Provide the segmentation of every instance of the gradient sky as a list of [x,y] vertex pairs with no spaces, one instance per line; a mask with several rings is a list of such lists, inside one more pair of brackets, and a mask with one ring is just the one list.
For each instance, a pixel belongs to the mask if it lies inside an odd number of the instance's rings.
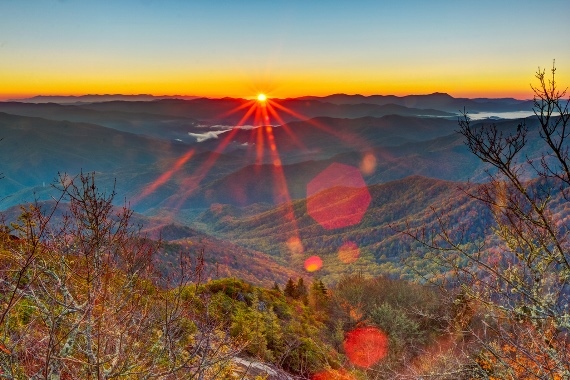
[[261,91],[277,97],[339,93],[384,94],[402,95],[447,92],[454,96],[532,98],[529,85],[538,66],[549,68],[555,58],[559,83],[570,86],[570,0],[525,0],[429,1],[425,0],[371,1],[246,0],[234,1],[115,0],[111,1],[65,0],[0,0],[0,99],[41,94],[138,93],[250,97]]

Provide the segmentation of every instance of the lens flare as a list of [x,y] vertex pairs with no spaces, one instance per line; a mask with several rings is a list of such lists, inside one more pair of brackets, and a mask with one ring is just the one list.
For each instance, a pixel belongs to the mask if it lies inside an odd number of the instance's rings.
[[311,378],[311,380],[357,380],[354,376],[343,369],[335,370],[331,369],[315,374]]
[[346,242],[339,248],[338,255],[339,260],[345,264],[349,264],[354,262],[358,259],[360,255],[360,251],[358,245],[353,242]]
[[354,167],[342,164],[333,163],[307,184],[307,210],[310,216],[324,228],[330,230],[351,226],[360,223],[371,201],[371,196],[359,170]]
[[322,268],[323,264],[322,259],[318,256],[312,256],[305,260],[304,267],[305,265],[305,270],[309,272],[314,272]]
[[361,162],[359,167],[361,171],[364,175],[370,175],[374,173],[376,169],[377,165],[377,161],[376,157],[372,154],[370,153],[366,153]]
[[[289,142],[277,141],[274,126],[279,126],[279,131],[284,131],[292,143],[302,149],[307,148],[282,117],[284,113],[298,120],[305,120],[313,127],[331,134],[347,145],[358,147],[358,150],[370,151],[369,142],[352,133],[339,131],[335,128],[294,111],[286,106],[287,102],[271,99],[265,93],[259,93],[255,98],[248,100],[238,100],[230,102],[229,110],[212,118],[222,120],[231,116],[234,120],[239,113],[240,119],[230,131],[219,136],[219,142],[215,150],[211,151],[205,159],[196,160],[199,164],[193,166],[193,171],[189,172],[185,164],[192,158],[196,151],[192,149],[180,157],[161,173],[157,177],[148,187],[144,189],[136,201],[149,196],[168,183],[175,182],[180,190],[165,200],[165,206],[171,210],[172,215],[182,208],[189,206],[187,202],[201,189],[204,181],[226,149],[238,143],[247,148],[247,152],[255,155],[255,164],[259,167],[270,163],[274,180],[274,202],[282,206],[287,236],[298,236],[299,230],[288,185],[283,167],[287,163],[282,160],[279,149],[287,149]],[[341,182],[323,187],[322,181],[316,180],[307,186],[308,198],[324,190],[331,189],[337,186],[347,186],[339,195],[331,197],[327,194],[307,203],[312,217],[326,229],[346,227],[360,222],[370,202],[370,195],[357,168],[351,168],[357,171],[359,180],[350,179],[351,174],[341,176]],[[238,189],[230,189],[233,202],[246,205],[249,201],[248,193],[243,186]],[[303,245],[293,241],[288,243],[289,250],[294,254],[303,254]],[[212,202],[223,201],[210,189],[206,189],[205,198]],[[247,123],[253,125],[249,139],[242,132]],[[331,207],[322,207],[329,202]]]
[[169,181],[173,175],[183,168],[187,161],[191,159],[196,150],[192,149],[182,156],[174,163],[173,167],[162,174],[151,184],[143,189],[142,193],[137,197],[135,197],[133,202],[136,203],[143,198],[144,198],[156,191],[160,187]]
[[347,333],[343,345],[344,351],[351,362],[359,367],[368,368],[375,364],[386,356],[388,349],[388,337],[381,331],[374,327],[359,327]]
[[294,236],[290,238],[289,238],[286,243],[288,249],[291,254],[291,255],[296,256],[301,254],[304,252],[304,248],[302,243],[299,237],[295,236]]

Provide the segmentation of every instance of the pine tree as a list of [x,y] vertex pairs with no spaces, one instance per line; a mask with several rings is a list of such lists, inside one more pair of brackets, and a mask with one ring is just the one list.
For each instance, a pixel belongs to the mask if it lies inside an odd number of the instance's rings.
[[281,290],[277,282],[274,282],[274,284],[272,288],[272,290],[276,291],[280,293],[281,293]]
[[297,289],[295,284],[291,278],[290,277],[286,284],[284,291],[285,296],[287,297],[296,298],[297,290]]
[[326,296],[328,295],[328,291],[326,287],[322,281],[322,280],[318,279],[320,280],[316,281],[317,285],[317,288],[320,293]]
[[299,299],[303,301],[303,303],[308,304],[308,291],[303,279],[304,278],[299,278],[296,287],[296,296],[293,298]]
[[327,303],[328,299],[327,289],[324,284],[319,278],[313,281],[311,287],[310,296],[312,308],[319,310],[324,309]]

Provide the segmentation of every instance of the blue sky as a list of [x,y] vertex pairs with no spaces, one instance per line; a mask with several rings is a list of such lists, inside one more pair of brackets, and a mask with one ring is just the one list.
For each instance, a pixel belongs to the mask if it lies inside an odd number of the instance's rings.
[[[221,94],[225,91],[230,95],[262,88],[280,95],[320,94],[335,92],[396,93],[446,91],[458,94],[517,94],[527,90],[536,66],[549,66],[555,57],[562,78],[570,78],[570,52],[567,41],[570,34],[570,1],[557,0],[533,1],[229,1],[155,1],[151,0],[109,1],[1,0],[0,5],[0,80],[7,85],[3,93],[74,93],[103,91],[203,94]],[[525,85],[515,85],[524,79]]]

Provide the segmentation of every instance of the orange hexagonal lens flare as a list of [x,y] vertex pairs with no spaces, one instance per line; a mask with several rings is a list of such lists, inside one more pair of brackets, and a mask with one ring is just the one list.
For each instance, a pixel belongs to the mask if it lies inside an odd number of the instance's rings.
[[339,249],[338,253],[338,257],[340,261],[346,264],[352,263],[356,261],[360,255],[360,250],[357,244],[353,242],[345,242]]
[[360,168],[361,172],[365,175],[369,175],[373,174],[376,169],[377,165],[377,161],[376,157],[372,154],[371,153],[367,153],[363,158],[360,163]]
[[354,376],[343,369],[336,370],[330,369],[332,370],[326,370],[313,375],[310,380],[357,380]]
[[354,225],[359,223],[362,219],[367,210],[371,200],[371,196],[359,170],[351,166],[337,163],[333,163],[307,184],[307,210],[310,216],[324,228],[330,230]]
[[304,248],[302,242],[299,237],[295,236],[289,238],[286,243],[288,249],[291,255],[299,255],[303,253],[304,252]]
[[322,268],[323,264],[322,259],[318,256],[311,256],[307,260],[306,259],[304,264],[305,268],[308,272],[314,272]]
[[360,367],[366,368],[370,367],[385,357],[388,351],[388,338],[382,331],[374,327],[359,327],[347,333],[343,345],[344,350],[347,356],[352,363]]

